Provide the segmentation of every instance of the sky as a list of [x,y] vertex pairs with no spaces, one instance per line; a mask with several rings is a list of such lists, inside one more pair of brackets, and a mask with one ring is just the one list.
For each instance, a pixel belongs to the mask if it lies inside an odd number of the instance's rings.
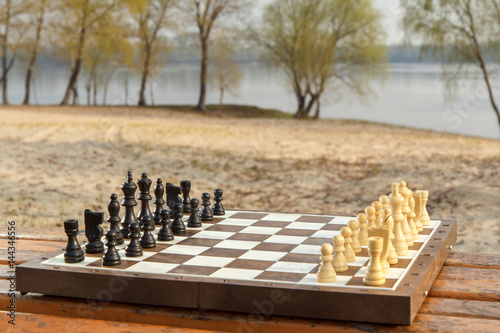
[[[402,44],[403,34],[399,25],[400,21],[402,17],[402,10],[400,6],[400,1],[404,0],[373,0],[373,6],[378,9],[382,12],[383,19],[382,23],[386,29],[387,34],[386,43],[389,45],[398,44]],[[260,10],[268,4],[274,0],[258,0],[259,4]]]

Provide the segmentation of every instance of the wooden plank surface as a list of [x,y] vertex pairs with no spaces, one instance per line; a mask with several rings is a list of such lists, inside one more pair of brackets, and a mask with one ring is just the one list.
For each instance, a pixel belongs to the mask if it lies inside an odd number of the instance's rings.
[[[452,252],[445,264],[414,322],[411,326],[399,326],[331,321],[324,321],[271,316],[238,314],[225,312],[192,310],[164,307],[144,306],[114,302],[103,304],[92,301],[32,294],[16,297],[16,304],[21,326],[33,322],[42,323],[46,318],[55,332],[77,318],[83,318],[81,328],[92,327],[92,323],[114,328],[110,331],[135,331],[135,328],[117,325],[128,323],[132,325],[156,325],[213,331],[269,332],[284,331],[288,333],[299,332],[325,332],[335,330],[350,332],[400,331],[405,332],[427,331],[466,332],[500,332],[500,256],[485,254],[476,254]],[[55,250],[65,246],[65,240],[56,236],[61,231],[44,233],[43,229],[37,230],[29,229],[21,234],[16,252],[16,261],[22,262],[46,255]],[[3,309],[11,301],[6,292],[9,286],[6,248],[0,250],[0,305]],[[182,329],[168,328],[167,332],[182,332]],[[70,327],[78,331],[79,325]],[[0,238],[4,238],[0,227]],[[137,326],[137,330],[142,330],[141,326]],[[152,331],[158,327],[153,326]]]

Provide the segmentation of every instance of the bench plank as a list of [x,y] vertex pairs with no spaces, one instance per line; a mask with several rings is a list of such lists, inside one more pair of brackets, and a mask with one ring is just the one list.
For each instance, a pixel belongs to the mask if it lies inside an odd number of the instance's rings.
[[463,252],[451,252],[446,260],[445,265],[448,266],[457,266],[464,267],[479,268],[500,269],[500,255],[490,254],[469,253]]

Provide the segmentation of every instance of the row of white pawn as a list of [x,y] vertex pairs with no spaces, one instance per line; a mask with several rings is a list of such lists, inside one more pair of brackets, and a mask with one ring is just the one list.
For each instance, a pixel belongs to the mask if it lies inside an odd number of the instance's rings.
[[[348,270],[348,262],[355,262],[356,254],[361,252],[361,246],[367,245],[370,258],[368,266],[363,278],[363,283],[369,285],[385,285],[385,277],[389,272],[389,267],[398,263],[398,256],[407,256],[409,247],[413,246],[424,226],[430,225],[430,219],[426,207],[428,199],[428,191],[420,190],[413,193],[407,186],[405,181],[393,183],[390,196],[383,195],[370,206],[366,207],[365,212],[357,215],[357,220],[350,220],[347,226],[340,229],[340,235],[336,235],[333,239],[334,248],[330,243],[324,243],[321,248],[322,255],[320,258],[322,262],[317,274],[317,281],[323,283],[336,282],[336,272],[344,272]],[[332,254],[335,249],[335,255]]]

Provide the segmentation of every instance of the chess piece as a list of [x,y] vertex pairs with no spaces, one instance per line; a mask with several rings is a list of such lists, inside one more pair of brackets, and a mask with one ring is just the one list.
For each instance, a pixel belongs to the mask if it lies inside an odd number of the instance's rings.
[[377,228],[381,226],[382,216],[382,205],[380,201],[374,201],[372,204],[375,210],[375,220],[374,222]]
[[187,226],[193,228],[197,228],[202,226],[201,219],[199,215],[199,200],[195,198],[191,199],[190,204],[191,208],[190,209],[191,213],[189,219],[188,217],[188,222]]
[[394,223],[394,227],[393,231],[395,236],[393,243],[396,252],[398,256],[404,256],[408,254],[408,245],[405,240],[405,236],[404,235],[401,227],[401,223],[404,217],[401,209],[404,202],[404,198],[399,192],[399,185],[396,181],[392,185],[392,191],[390,195],[388,200],[391,210],[391,215],[393,219]]
[[359,224],[359,230],[358,239],[361,246],[366,245],[367,245],[368,236],[367,231],[367,225],[366,220],[367,222],[367,217],[365,213],[359,213],[356,218]]
[[122,219],[122,228],[121,230],[124,238],[128,239],[130,233],[129,229],[129,225],[133,223],[138,223],[137,219],[134,212],[134,208],[137,204],[137,201],[135,199],[135,193],[137,189],[137,185],[133,181],[132,172],[128,170],[127,175],[127,181],[121,184],[121,189],[124,195],[121,205],[125,207],[125,211],[124,215]]
[[213,215],[211,210],[210,195],[209,193],[203,193],[201,197],[202,201],[201,206],[202,204],[203,208],[200,215],[201,221],[213,221]]
[[174,214],[174,219],[171,225],[171,229],[174,235],[179,236],[185,235],[186,231],[186,228],[182,219],[183,217],[183,204],[181,203],[177,203],[174,207],[174,211],[173,216]]
[[380,261],[385,275],[389,274],[390,266],[387,259],[389,254],[390,226],[385,225],[378,228],[368,228],[369,238],[374,237],[381,237],[383,240],[383,244],[382,251],[380,255]]
[[180,185],[183,197],[182,201],[183,207],[183,213],[190,213],[191,211],[190,199],[191,181],[189,180],[181,180]]
[[382,224],[386,217],[385,212],[386,212],[386,208],[390,211],[390,207],[388,203],[388,196],[386,195],[381,195],[379,198],[380,203],[381,201],[382,209],[382,214],[381,218]]
[[[137,182],[139,189],[139,194],[137,198],[141,203],[140,209],[137,215],[137,219],[141,225],[142,218],[147,215],[151,217],[152,215],[149,205],[149,201],[152,200],[152,196],[150,194],[150,188],[152,183],[151,179],[148,178],[147,173],[142,173],[141,178]],[[154,223],[153,225],[153,231],[154,229]]]
[[394,222],[390,212],[390,208],[385,206],[384,210],[384,214],[386,217],[383,222],[383,225],[385,225],[389,226],[390,231],[389,248],[389,253],[387,259],[387,260],[390,265],[394,265],[398,263],[398,258],[393,243],[395,236],[393,231],[394,227]]
[[328,243],[324,243],[321,247],[321,257],[320,255],[321,264],[317,273],[317,282],[324,283],[331,283],[336,281],[336,274],[334,268],[332,264],[333,258],[332,251],[333,253],[333,246]]
[[212,209],[212,212],[214,216],[220,216],[225,214],[225,210],[222,204],[223,198],[222,199],[223,191],[222,189],[217,189],[215,190],[214,191],[214,199],[215,203]]
[[340,273],[340,272],[344,272],[348,270],[348,263],[343,253],[345,249],[343,245],[344,245],[344,237],[340,235],[336,235],[333,239],[335,254],[333,257],[332,264],[334,268],[335,272]]
[[430,218],[427,209],[426,205],[428,200],[429,192],[425,190],[419,190],[416,192],[420,193],[421,204],[420,217],[420,222],[421,222],[423,226],[429,226],[430,224]]
[[365,213],[367,217],[368,223],[367,227],[376,227],[375,220],[376,216],[375,215],[375,208],[372,206],[367,206],[365,209]]
[[140,227],[138,223],[133,223],[129,226],[130,234],[130,241],[126,248],[125,249],[125,255],[128,257],[139,257],[143,255],[143,250],[141,244],[139,240],[141,236],[140,231]]
[[423,230],[423,226],[420,220],[421,202],[421,193],[420,193],[417,191],[413,193],[414,203],[415,201],[414,214],[415,212],[414,222],[417,228],[418,232],[422,232]]
[[163,209],[160,215],[161,217],[161,224],[162,226],[160,230],[159,229],[158,238],[157,236],[158,241],[170,241],[174,239],[174,235],[169,225],[170,221],[170,211],[166,209]]
[[370,237],[368,241],[368,252],[370,256],[369,263],[365,273],[363,277],[363,284],[376,286],[379,285],[383,285],[385,282],[385,276],[383,268],[380,259],[380,255],[382,251],[383,245],[383,239],[380,237]]
[[408,188],[408,192],[410,195],[408,202],[408,203],[410,210],[407,217],[409,226],[412,234],[413,240],[415,241],[419,239],[419,235],[418,230],[414,221],[414,217],[417,215],[414,212],[415,202],[412,191]]
[[150,216],[146,215],[142,217],[142,225],[143,233],[141,238],[140,239],[140,243],[143,249],[144,248],[152,248],[156,247],[156,241],[152,233],[151,233],[153,229],[154,226]]
[[117,195],[113,193],[110,197],[110,201],[108,203],[108,210],[109,216],[106,221],[110,223],[110,230],[114,230],[116,233],[116,240],[118,246],[124,243],[124,239],[123,234],[120,228],[120,224],[121,220],[119,216],[120,207],[120,203],[117,199]]
[[81,247],[79,243],[77,238],[78,230],[78,220],[67,220],[63,222],[66,235],[68,236],[68,240],[64,255],[64,261],[67,263],[76,263],[84,261],[85,256],[84,252]]
[[154,188],[155,199],[153,201],[154,206],[155,204],[155,208],[153,212],[153,220],[155,225],[160,225],[161,217],[160,215],[163,209],[163,205],[165,202],[164,198],[163,200],[164,190],[165,192],[164,187],[162,183],[162,179],[158,178],[156,182],[156,184]]
[[88,253],[100,253],[104,252],[104,245],[102,241],[103,231],[102,227],[100,226],[103,222],[103,213],[99,212],[93,212],[89,209],[85,209],[84,214],[85,232],[88,242],[85,247],[85,251]]
[[171,183],[166,183],[165,187],[166,193],[166,202],[168,207],[172,210],[173,210],[176,203],[182,203],[182,199],[178,196],[181,194],[181,188],[178,186],[176,186]]
[[356,253],[361,253],[361,246],[359,242],[358,236],[359,232],[358,229],[359,223],[355,220],[350,220],[348,223],[348,227],[350,228],[352,233],[351,237],[352,241],[351,246],[355,254]]
[[109,230],[106,234],[107,244],[106,242],[107,249],[103,257],[102,265],[107,266],[117,266],[121,264],[121,259],[119,254],[115,247],[117,245],[116,242],[116,232],[113,230]]
[[344,255],[348,263],[349,262],[354,262],[356,259],[355,253],[351,246],[352,241],[351,237],[352,233],[350,228],[348,227],[345,227],[341,228],[340,233],[344,238]]
[[403,219],[401,225],[402,230],[405,237],[405,240],[408,246],[409,247],[410,247],[414,245],[413,236],[411,232],[411,230],[408,223],[408,215],[411,211],[408,204],[409,196],[408,189],[405,181],[401,181],[399,185],[399,191],[402,196],[403,196],[404,200],[403,206],[402,207]]

